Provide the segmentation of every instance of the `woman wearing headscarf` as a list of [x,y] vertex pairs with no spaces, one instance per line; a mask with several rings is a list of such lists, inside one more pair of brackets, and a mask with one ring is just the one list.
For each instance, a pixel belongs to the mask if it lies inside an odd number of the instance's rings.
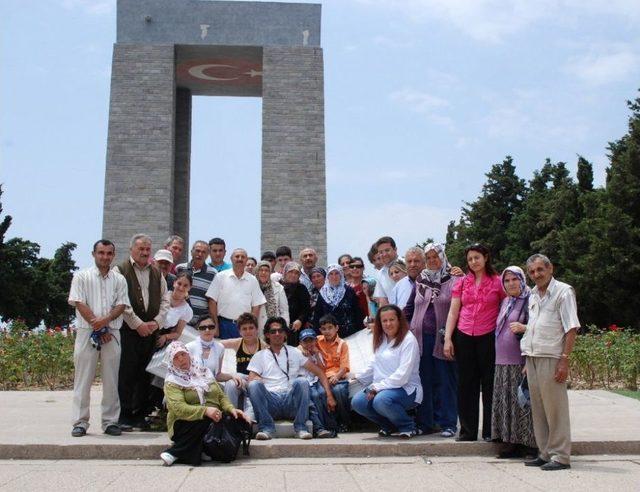
[[518,387],[522,380],[525,358],[521,355],[520,342],[528,321],[528,307],[530,292],[523,270],[517,266],[508,266],[501,275],[502,286],[508,297],[502,301],[496,324],[495,337],[495,349],[496,353],[492,413],[492,439],[503,443],[497,458],[509,458],[520,457],[530,454],[536,455],[536,445],[530,408],[522,409],[518,403]]
[[324,284],[326,279],[326,271],[321,267],[313,267],[309,275],[312,287],[310,291],[310,307],[312,311],[315,307],[320,291]]
[[320,293],[313,314],[313,326],[317,333],[319,333],[320,325],[320,319],[326,314],[331,314],[337,319],[339,327],[339,336],[344,339],[360,330],[364,327],[363,323],[365,315],[360,309],[357,297],[353,289],[346,284],[341,265],[333,264],[327,268],[327,278],[324,286],[320,289]]
[[243,412],[233,407],[218,384],[216,383],[210,370],[202,365],[198,359],[192,356],[181,341],[174,341],[167,348],[168,371],[165,381],[164,390],[168,406],[167,424],[169,436],[173,442],[172,446],[160,455],[164,465],[169,466],[176,462],[199,466],[203,460],[210,461],[209,457],[203,454],[203,439],[212,421],[219,422],[225,412],[236,418],[246,418]]
[[254,270],[260,287],[266,299],[266,304],[261,305],[258,317],[258,326],[263,328],[266,321],[269,317],[283,317],[289,325],[289,308],[286,294],[283,286],[271,278],[271,264],[267,261],[262,260],[258,263]]
[[451,268],[446,255],[444,246],[438,243],[430,243],[425,246],[426,267],[417,277],[410,296],[404,309],[404,313],[410,324],[410,328],[417,340],[420,350],[420,377],[424,394],[422,403],[418,406],[416,418],[419,433],[426,434],[435,432],[438,426],[443,437],[454,437],[457,430],[457,404],[456,400],[457,382],[456,362],[445,358],[443,352],[444,330],[451,302],[451,290],[457,278],[451,274]]
[[291,261],[285,264],[283,271],[283,276],[281,282],[284,288],[287,299],[289,310],[289,331],[287,339],[287,344],[293,346],[299,346],[299,332],[305,325],[309,319],[311,314],[310,301],[310,294],[306,287],[300,282],[301,266],[296,262]]

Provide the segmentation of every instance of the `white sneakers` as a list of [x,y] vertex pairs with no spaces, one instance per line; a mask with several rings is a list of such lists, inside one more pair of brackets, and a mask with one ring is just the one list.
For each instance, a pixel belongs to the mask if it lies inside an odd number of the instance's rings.
[[178,458],[167,452],[162,452],[164,453],[161,453],[160,457],[163,462],[164,466],[172,466],[177,459]]
[[255,436],[256,440],[268,440],[272,439],[272,436],[268,433],[263,431],[259,431]]
[[295,433],[297,438],[305,440],[312,439],[313,435],[309,432],[305,430],[302,430]]

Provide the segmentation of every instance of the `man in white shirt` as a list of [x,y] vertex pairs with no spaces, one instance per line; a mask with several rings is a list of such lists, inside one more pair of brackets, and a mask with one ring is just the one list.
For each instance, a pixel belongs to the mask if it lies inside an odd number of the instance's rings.
[[248,256],[246,250],[238,248],[234,250],[231,255],[232,265],[231,269],[220,272],[215,276],[206,293],[208,300],[209,311],[210,317],[218,322],[220,339],[239,338],[240,336],[236,323],[236,319],[245,312],[250,312],[257,317],[261,306],[267,302],[255,276],[246,272],[245,268]]
[[285,319],[278,317],[272,317],[267,320],[264,332],[270,347],[256,353],[249,362],[248,392],[258,423],[259,432],[255,435],[257,440],[270,440],[275,432],[274,419],[294,419],[294,429],[297,437],[301,439],[312,439],[312,434],[307,431],[306,424],[309,414],[309,384],[306,378],[298,376],[301,367],[317,376],[327,395],[327,405],[330,411],[335,410],[335,401],[329,384],[323,370],[311,362],[298,349],[285,344],[287,337],[287,325]]
[[[118,422],[120,411],[120,403],[118,395],[118,375],[121,351],[120,344],[120,328],[122,324],[122,314],[129,304],[126,280],[120,273],[111,270],[110,266],[115,256],[115,246],[110,240],[101,239],[94,244],[93,249],[94,266],[80,271],[75,274],[72,281],[68,301],[76,310],[76,325],[77,331],[74,349],[74,392],[72,408],[73,420],[72,437],[83,437],[89,427],[90,409],[90,391],[95,375],[98,360],[100,358],[102,387],[102,427],[105,434],[116,436],[122,434]],[[92,336],[95,332],[93,343]]]
[[396,283],[391,292],[389,303],[394,304],[403,309],[406,305],[415,284],[415,280],[422,270],[426,269],[426,259],[425,254],[420,247],[415,246],[408,249],[405,255],[405,262],[407,266],[407,275]]
[[380,260],[384,266],[380,270],[377,275],[377,281],[375,290],[373,296],[381,307],[389,303],[392,291],[396,283],[389,275],[389,268],[392,262],[398,258],[396,244],[393,238],[387,236],[379,238],[376,244]]
[[536,466],[546,471],[560,470],[570,468],[571,437],[570,432],[570,419],[566,381],[568,373],[569,360],[580,324],[577,314],[577,307],[575,293],[572,287],[553,278],[553,265],[545,255],[534,254],[526,262],[528,275],[537,285],[532,289],[529,300],[529,318],[524,336],[521,341],[521,349],[526,358],[526,370],[530,394],[534,432],[539,451],[538,457],[534,460],[526,462],[526,466]]

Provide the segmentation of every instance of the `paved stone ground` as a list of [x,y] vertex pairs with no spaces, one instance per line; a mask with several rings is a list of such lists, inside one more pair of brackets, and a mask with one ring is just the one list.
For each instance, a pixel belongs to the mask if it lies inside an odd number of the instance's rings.
[[[87,436],[80,438],[70,437],[71,425],[70,417],[72,392],[0,392],[0,403],[4,425],[0,427],[0,458],[27,459],[154,459],[169,443],[166,433],[126,433],[119,437],[105,436],[99,426],[101,388],[97,385],[92,392],[91,427]],[[490,456],[495,453],[494,446],[483,442],[459,443],[435,435],[423,436],[407,441],[390,438],[383,439],[372,433],[350,433],[341,435],[336,439],[305,441],[294,439],[276,439],[266,442],[252,441],[251,458],[382,456]],[[574,455],[601,454],[640,454],[640,401],[605,391],[570,391],[570,398]]]
[[175,491],[221,490],[226,491],[301,491],[308,492],[333,490],[340,491],[395,491],[499,490],[509,491],[572,490],[589,491],[593,490],[622,492],[640,490],[640,455],[630,456],[585,456],[574,459],[571,471],[547,472],[525,467],[518,461],[504,461],[474,457],[440,458],[415,457],[407,458],[298,458],[264,459],[239,462],[228,465],[204,465],[198,468],[178,465],[169,468],[161,466],[159,461],[77,461],[73,460],[55,461],[0,461],[0,490],[66,491],[121,490],[134,487],[136,491],[154,490]]

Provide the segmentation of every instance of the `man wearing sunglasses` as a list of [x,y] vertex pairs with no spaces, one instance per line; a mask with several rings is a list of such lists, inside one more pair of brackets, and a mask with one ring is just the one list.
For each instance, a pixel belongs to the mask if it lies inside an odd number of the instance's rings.
[[286,344],[287,336],[287,323],[282,317],[270,317],[265,324],[264,334],[270,347],[255,354],[249,364],[248,392],[258,423],[259,432],[255,435],[257,440],[270,440],[275,433],[274,419],[293,419],[296,437],[303,439],[311,439],[312,435],[306,428],[310,404],[309,385],[306,379],[298,376],[301,366],[317,376],[327,395],[327,404],[329,411],[334,412],[336,403],[324,371],[310,361],[295,348]]

